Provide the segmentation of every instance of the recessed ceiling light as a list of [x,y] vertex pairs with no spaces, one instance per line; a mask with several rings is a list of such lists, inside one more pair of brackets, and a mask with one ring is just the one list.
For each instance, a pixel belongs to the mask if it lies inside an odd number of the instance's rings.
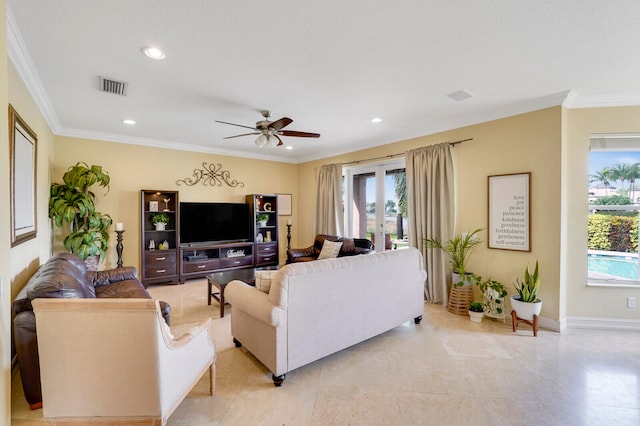
[[154,47],[143,47],[142,52],[148,57],[154,59],[161,59],[165,58],[165,54],[159,49]]
[[379,123],[383,121],[382,118],[378,117],[375,117],[371,119],[371,122],[374,123]]
[[447,95],[447,96],[456,101],[460,101],[465,100],[472,97],[472,94],[465,90],[461,90],[454,92]]
[[123,123],[129,125],[135,125],[136,123],[136,121],[131,119],[126,119],[122,120]]
[[294,149],[293,146],[288,145],[284,148],[287,150],[292,150]]

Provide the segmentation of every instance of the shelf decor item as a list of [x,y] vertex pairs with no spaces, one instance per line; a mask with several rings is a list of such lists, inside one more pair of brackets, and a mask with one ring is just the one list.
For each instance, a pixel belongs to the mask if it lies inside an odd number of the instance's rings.
[[49,215],[56,227],[62,228],[66,222],[69,226],[69,233],[64,240],[65,250],[82,258],[86,262],[89,258],[88,268],[97,268],[100,258],[104,259],[108,244],[109,235],[108,230],[112,223],[111,217],[95,210],[95,193],[89,189],[96,184],[109,190],[110,177],[107,172],[97,165],[88,166],[85,162],[79,162],[69,168],[63,176],[63,183],[53,183],[50,188]]
[[166,229],[166,225],[168,224],[170,219],[168,215],[164,213],[157,213],[159,214],[155,214],[152,218],[152,222],[154,225],[157,231],[163,231]]
[[269,215],[264,213],[262,213],[256,215],[256,221],[259,227],[266,227],[269,219]]

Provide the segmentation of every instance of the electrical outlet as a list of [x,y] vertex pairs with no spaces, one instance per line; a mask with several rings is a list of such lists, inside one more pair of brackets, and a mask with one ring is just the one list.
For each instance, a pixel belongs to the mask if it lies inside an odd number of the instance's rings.
[[637,298],[629,296],[627,300],[627,307],[630,308],[635,308],[636,306],[636,299]]

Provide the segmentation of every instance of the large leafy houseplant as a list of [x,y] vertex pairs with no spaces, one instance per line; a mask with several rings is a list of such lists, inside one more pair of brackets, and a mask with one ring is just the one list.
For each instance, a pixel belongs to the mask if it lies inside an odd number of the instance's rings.
[[471,232],[459,235],[443,243],[437,239],[433,238],[428,238],[424,240],[426,247],[431,248],[438,248],[443,250],[449,257],[453,272],[459,275],[461,281],[455,283],[461,286],[465,280],[465,275],[467,275],[466,265],[470,255],[483,241],[476,235],[483,229],[479,228]]
[[99,166],[95,165],[89,166],[82,161],[69,168],[63,176],[63,183],[53,183],[50,188],[49,215],[56,227],[63,228],[65,224],[69,224],[69,233],[64,240],[65,251],[76,254],[84,260],[91,256],[104,258],[108,245],[108,229],[112,223],[111,216],[95,211],[95,194],[89,189],[95,184],[109,189],[110,176]]

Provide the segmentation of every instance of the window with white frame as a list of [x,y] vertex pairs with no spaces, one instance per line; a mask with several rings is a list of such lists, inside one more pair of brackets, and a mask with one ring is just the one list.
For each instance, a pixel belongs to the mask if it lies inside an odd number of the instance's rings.
[[377,251],[408,247],[408,228],[406,204],[405,163],[403,159],[380,163],[343,167],[344,183],[345,229],[346,235],[358,238],[367,238],[373,241]]
[[590,142],[589,167],[589,189],[588,248],[588,284],[593,285],[640,286],[638,235],[638,223],[640,208],[640,135],[593,135]]

